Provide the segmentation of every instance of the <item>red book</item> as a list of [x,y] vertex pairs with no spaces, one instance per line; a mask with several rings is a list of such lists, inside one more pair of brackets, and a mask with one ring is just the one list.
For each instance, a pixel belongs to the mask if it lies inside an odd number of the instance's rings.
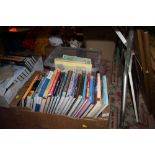
[[60,75],[60,71],[58,70],[55,77],[52,85],[49,91],[49,94],[47,95],[51,96],[53,94],[54,90],[55,87],[58,79]]

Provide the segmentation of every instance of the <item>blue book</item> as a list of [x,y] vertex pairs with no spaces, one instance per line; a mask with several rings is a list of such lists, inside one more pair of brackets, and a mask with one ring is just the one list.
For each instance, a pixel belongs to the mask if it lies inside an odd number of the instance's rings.
[[93,75],[92,86],[92,103],[95,104],[95,79]]
[[92,103],[93,97],[93,82],[94,78],[95,77],[91,76],[90,81],[90,90],[89,99],[90,103]]
[[86,94],[87,82],[87,78],[88,74],[86,73],[84,82],[84,86],[82,96],[82,102],[86,101],[85,100]]
[[108,97],[107,84],[107,80],[105,74],[103,77],[102,75],[103,88],[103,100],[104,106],[107,106],[108,104]]
[[95,94],[95,83],[94,76],[91,76],[90,81],[90,88],[89,95],[89,99],[81,113],[79,117],[83,117],[81,118],[85,117],[86,117],[86,116],[90,111],[93,107],[95,102],[94,103],[95,97],[94,99],[95,95],[94,92]]
[[45,80],[42,86],[38,96],[41,97],[43,97],[45,91],[51,78],[53,72],[51,70],[48,74],[48,75]]
[[77,73],[74,78],[74,82],[71,92],[70,96],[74,96],[75,89],[76,87],[78,77]]
[[58,94],[58,96],[61,96],[63,91],[63,89],[65,85],[67,78],[67,72],[66,74],[65,72],[64,77],[60,90]]
[[35,112],[39,112],[40,108],[40,104],[36,104],[35,108]]

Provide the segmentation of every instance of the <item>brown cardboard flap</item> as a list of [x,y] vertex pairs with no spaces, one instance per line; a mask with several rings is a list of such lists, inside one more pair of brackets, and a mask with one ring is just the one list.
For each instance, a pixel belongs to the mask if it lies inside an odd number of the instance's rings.
[[9,128],[13,129],[14,128],[18,128],[23,129],[21,128],[31,129],[29,128],[38,129],[38,128],[45,129],[101,129],[108,128],[109,120],[110,119],[79,119],[71,118],[64,116],[58,115],[54,115],[42,113],[32,112],[26,111],[22,109],[14,108],[8,108],[10,109],[4,108],[0,108],[0,128]]

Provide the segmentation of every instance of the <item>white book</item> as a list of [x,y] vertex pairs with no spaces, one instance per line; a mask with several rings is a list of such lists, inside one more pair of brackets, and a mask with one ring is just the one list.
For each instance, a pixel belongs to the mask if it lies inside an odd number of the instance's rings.
[[69,96],[65,98],[67,98],[67,101],[62,110],[61,114],[65,114],[65,112],[67,109],[67,108],[71,101],[73,97]]
[[103,107],[103,103],[102,105],[101,101],[97,101],[97,102],[93,108],[88,114],[87,117],[95,117],[95,114],[99,112],[98,111]]
[[27,108],[31,108],[30,104],[31,102],[31,96],[27,96],[26,106]]
[[22,99],[21,103],[22,101],[22,106],[24,109],[25,105],[25,100]]
[[47,110],[47,114],[48,112],[50,115],[51,111],[51,107],[53,102],[53,97],[51,96],[50,95],[51,99]]
[[61,104],[60,100],[61,102],[61,97],[59,96],[57,96],[56,105],[57,105],[54,112],[55,113],[57,114],[58,112],[60,102]]
[[57,107],[58,101],[57,102],[58,96],[55,96],[53,102],[54,105],[53,108],[52,112],[55,113]]
[[58,105],[56,109],[56,113],[59,114],[60,114],[60,109],[63,102],[65,98],[65,94],[67,93],[63,92],[60,100]]
[[85,118],[89,112],[90,112],[94,105],[92,104],[90,104],[90,106],[88,108],[81,117],[81,118]]
[[32,112],[33,111],[34,112],[35,111],[35,107],[37,102],[37,93],[34,97],[33,108]]
[[75,117],[77,113],[80,109],[82,105],[85,101],[84,102],[81,98],[81,100],[73,113],[72,116]]
[[79,96],[77,100],[75,102],[73,106],[70,111],[69,110],[68,116],[72,116],[73,113],[78,106],[81,101],[82,97],[83,96]]
[[[36,104],[40,105],[41,108],[42,98],[43,97],[39,97],[37,93],[37,100]],[[40,111],[40,110],[39,109],[39,111]]]
[[53,102],[55,98],[53,95],[51,98],[50,107],[51,105],[50,109],[50,113],[53,113],[53,109],[54,105],[53,103],[55,102]]
[[43,98],[41,103],[39,112],[43,112],[46,102],[47,99],[45,98]]
[[106,106],[103,105],[102,106],[98,111],[97,113],[96,111],[96,115],[95,113],[94,118],[97,118],[101,113],[102,112],[104,111],[104,108],[105,110],[108,105],[104,105]]
[[47,109],[50,103],[51,97],[47,97],[47,101],[44,108],[43,112],[46,113],[47,111]]
[[62,114],[64,114],[65,115],[73,103],[75,99],[76,98],[74,98],[71,96],[70,96],[68,101],[65,106]]
[[58,112],[59,114],[63,114],[63,109],[64,111],[65,106],[69,100],[69,97],[65,97],[64,100],[61,105]]
[[70,111],[76,100],[76,98],[72,98],[72,99],[69,105],[66,110],[65,114],[66,116],[69,111]]
[[34,99],[34,97],[31,97],[30,108],[33,109]]

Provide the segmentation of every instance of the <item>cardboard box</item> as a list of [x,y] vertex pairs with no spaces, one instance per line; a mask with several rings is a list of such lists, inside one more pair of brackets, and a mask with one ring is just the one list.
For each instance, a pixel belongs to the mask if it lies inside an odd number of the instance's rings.
[[[50,114],[43,113],[37,112],[32,112],[28,109],[24,108],[21,108],[17,106],[25,91],[29,85],[36,73],[31,77],[31,78],[23,87],[18,93],[11,104],[11,107],[9,108],[0,108],[0,128],[36,128],[34,129],[43,128],[58,129],[62,128],[69,129],[100,129],[109,128],[109,116],[95,119],[92,118],[78,119],[65,116]],[[108,110],[110,113],[110,106]]]

